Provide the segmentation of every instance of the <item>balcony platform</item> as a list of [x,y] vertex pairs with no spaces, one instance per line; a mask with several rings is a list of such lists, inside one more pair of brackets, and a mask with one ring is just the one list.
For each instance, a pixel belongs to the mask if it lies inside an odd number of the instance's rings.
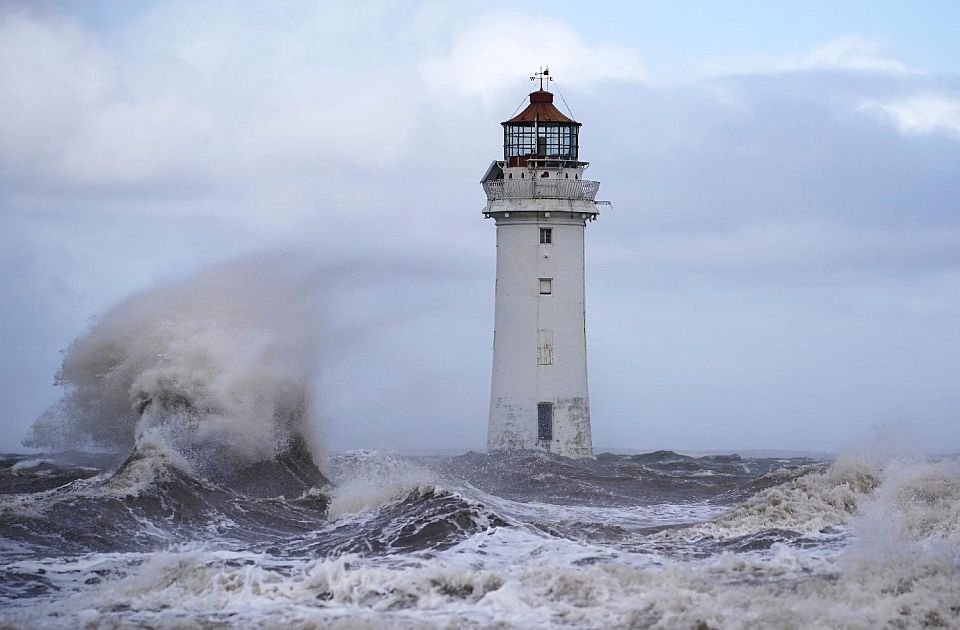
[[562,179],[538,179],[513,180],[503,179],[481,182],[488,202],[503,199],[562,199],[594,201],[600,185],[599,181]]

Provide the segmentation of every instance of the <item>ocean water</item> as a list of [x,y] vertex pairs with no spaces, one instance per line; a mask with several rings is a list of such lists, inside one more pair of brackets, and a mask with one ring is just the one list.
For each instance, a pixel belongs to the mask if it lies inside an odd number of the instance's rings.
[[530,452],[410,458],[379,450],[342,453],[314,466],[303,444],[224,479],[201,475],[172,448],[142,443],[126,461],[76,453],[43,456],[9,455],[0,457],[0,625],[19,628],[425,627],[880,628],[960,627],[960,460],[844,457],[833,460],[685,456],[670,452],[598,456],[596,460],[576,461]]

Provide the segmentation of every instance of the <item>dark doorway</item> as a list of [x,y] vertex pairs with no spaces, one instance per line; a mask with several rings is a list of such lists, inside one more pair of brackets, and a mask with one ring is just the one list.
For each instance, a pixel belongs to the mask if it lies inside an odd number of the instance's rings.
[[540,402],[538,405],[538,440],[552,440],[553,426],[553,403],[547,402]]

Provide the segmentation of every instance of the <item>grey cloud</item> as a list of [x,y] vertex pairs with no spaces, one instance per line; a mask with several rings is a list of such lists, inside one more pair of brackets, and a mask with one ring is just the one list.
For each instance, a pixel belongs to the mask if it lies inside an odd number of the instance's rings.
[[[419,71],[425,60],[439,60],[458,41],[455,17],[434,16],[430,38],[410,38],[387,13],[326,22],[318,16],[222,15],[208,6],[160,6],[108,41],[89,28],[56,15],[20,17],[2,27],[38,29],[47,37],[6,48],[5,76],[21,76],[13,51],[48,51],[34,93],[16,93],[17,125],[0,122],[0,138],[17,139],[0,144],[0,229],[21,247],[9,249],[4,265],[30,292],[5,291],[3,307],[17,326],[1,332],[9,381],[11,445],[50,399],[18,388],[29,382],[50,383],[56,351],[84,329],[88,316],[159,279],[186,276],[204,265],[251,252],[293,248],[310,252],[329,281],[325,305],[337,340],[317,383],[331,447],[464,448],[483,445],[489,377],[494,265],[493,226],[482,219],[479,175],[500,150],[502,121],[526,90],[526,68],[516,68],[516,90],[494,91],[486,99],[440,98]],[[881,70],[868,69],[803,69],[667,81],[598,81],[564,93],[583,125],[583,155],[614,207],[588,228],[588,335],[596,443],[678,448],[837,448],[878,421],[907,420],[954,447],[960,364],[955,320],[960,308],[959,140],[947,132],[912,134],[859,105],[933,93],[960,98],[957,78]],[[383,47],[351,56],[345,43],[369,24]],[[45,110],[30,102],[54,94]]]

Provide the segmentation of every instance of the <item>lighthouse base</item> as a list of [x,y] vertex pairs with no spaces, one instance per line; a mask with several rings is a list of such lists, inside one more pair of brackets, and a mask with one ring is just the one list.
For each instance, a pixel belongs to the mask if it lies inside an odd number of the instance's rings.
[[[586,397],[574,397],[555,401],[516,403],[499,398],[492,403],[488,440],[488,450],[520,449],[543,450],[569,458],[580,459],[593,457],[589,407]],[[544,430],[549,423],[549,433],[544,435]]]

